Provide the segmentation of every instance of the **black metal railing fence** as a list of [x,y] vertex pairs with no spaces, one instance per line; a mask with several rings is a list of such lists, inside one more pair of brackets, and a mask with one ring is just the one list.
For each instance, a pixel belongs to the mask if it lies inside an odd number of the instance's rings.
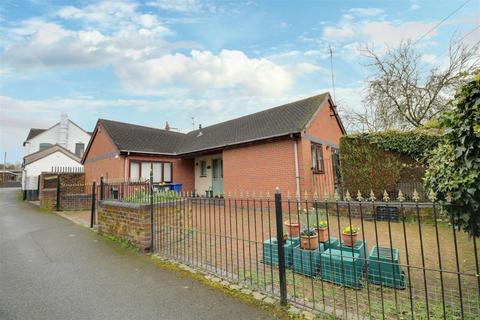
[[[157,253],[233,282],[259,290],[305,308],[345,318],[412,318],[477,319],[480,312],[480,290],[477,239],[471,239],[464,232],[452,227],[452,222],[435,202],[406,202],[400,196],[400,201],[370,199],[352,199],[347,195],[347,201],[331,199],[281,199],[280,193],[272,197],[244,193],[220,198],[195,197],[186,194],[154,204],[154,248]],[[306,235],[313,232],[318,237],[320,221],[326,225],[327,240],[317,241],[318,248],[311,250],[301,248],[307,237],[295,237],[298,230],[297,222]],[[344,228],[358,227],[354,246],[348,246]],[[290,234],[286,240],[280,235],[277,220],[290,223],[281,226]]]
[[[300,307],[340,318],[399,319],[478,319],[480,312],[480,283],[478,239],[470,237],[456,227],[454,222],[435,200],[434,196],[427,200],[416,192],[406,195],[400,192],[391,197],[385,193],[382,199],[376,199],[374,195],[356,195],[354,199],[346,191],[343,198],[324,196],[320,199],[313,195],[305,195],[300,198],[283,194],[235,193],[220,197],[201,197],[189,192],[173,192],[166,185],[154,184],[149,181],[105,182],[101,180],[99,184],[61,187],[60,199],[66,200],[65,193],[76,194],[90,198],[91,226],[95,226],[97,205],[103,199],[151,205],[152,247],[156,253],[231,282],[259,291]],[[344,232],[346,227],[353,227],[357,238],[350,247],[348,243],[351,234]],[[317,240],[309,242],[314,237],[312,233],[316,233]],[[85,205],[78,199],[74,203]]]

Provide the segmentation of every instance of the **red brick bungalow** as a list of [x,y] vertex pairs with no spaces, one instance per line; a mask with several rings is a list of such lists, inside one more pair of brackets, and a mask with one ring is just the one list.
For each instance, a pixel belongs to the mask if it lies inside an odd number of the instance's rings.
[[235,119],[192,131],[187,134],[107,120],[99,119],[83,158],[86,182],[98,181],[101,176],[108,180],[123,180],[148,178],[152,161],[154,168],[154,182],[173,182],[183,184],[183,191],[193,191],[204,196],[208,190],[217,196],[230,192],[273,192],[277,186],[284,192],[290,192],[292,195],[317,192],[320,196],[326,193],[332,194],[338,183],[338,141],[345,131],[329,94],[326,93],[308,98]]

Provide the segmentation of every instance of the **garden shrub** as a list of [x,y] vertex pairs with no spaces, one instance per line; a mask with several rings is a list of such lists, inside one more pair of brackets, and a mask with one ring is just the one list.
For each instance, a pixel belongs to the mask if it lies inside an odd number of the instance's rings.
[[340,145],[341,169],[343,188],[352,192],[359,190],[365,195],[372,190],[378,195],[382,194],[384,190],[393,191],[398,182],[421,182],[424,174],[424,155],[426,151],[434,149],[440,140],[439,130],[427,130],[420,129],[411,131],[389,131],[374,133],[362,133],[345,136],[341,138]]
[[[454,223],[473,236],[480,236],[480,72],[475,79],[463,86],[457,93],[452,103],[453,107],[450,111],[443,114],[440,119],[440,123],[444,130],[443,139],[437,148],[430,153],[425,180],[425,188],[435,192],[439,201],[451,216]],[[446,204],[451,201],[451,205]]]

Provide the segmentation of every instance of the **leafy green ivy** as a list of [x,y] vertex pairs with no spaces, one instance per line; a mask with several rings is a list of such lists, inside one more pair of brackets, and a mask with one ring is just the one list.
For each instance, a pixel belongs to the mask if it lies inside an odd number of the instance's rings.
[[452,110],[442,115],[439,122],[445,131],[442,141],[438,147],[429,155],[428,166],[425,179],[425,185],[427,189],[436,192],[438,199],[450,215],[455,224],[473,236],[480,236],[480,73],[477,73],[476,78],[461,88],[456,94]]

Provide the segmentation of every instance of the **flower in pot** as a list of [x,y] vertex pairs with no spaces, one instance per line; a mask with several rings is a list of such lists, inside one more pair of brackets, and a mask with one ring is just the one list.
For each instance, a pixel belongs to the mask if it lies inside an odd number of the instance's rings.
[[318,241],[321,242],[327,242],[328,240],[328,222],[324,220],[322,220],[318,222],[318,223],[315,227],[316,230],[318,235]]
[[283,243],[285,244],[288,239],[288,233],[284,232],[283,237]]
[[287,233],[288,233],[290,237],[298,237],[300,232],[300,224],[296,221],[288,220],[284,222],[284,223],[287,229]]
[[310,250],[314,250],[318,248],[318,236],[315,228],[303,228],[300,234],[301,240],[301,244],[300,244],[302,249]]
[[360,231],[360,228],[352,226],[348,226],[344,228],[342,232],[342,239],[343,243],[347,246],[353,246],[356,244],[358,236],[358,232]]

